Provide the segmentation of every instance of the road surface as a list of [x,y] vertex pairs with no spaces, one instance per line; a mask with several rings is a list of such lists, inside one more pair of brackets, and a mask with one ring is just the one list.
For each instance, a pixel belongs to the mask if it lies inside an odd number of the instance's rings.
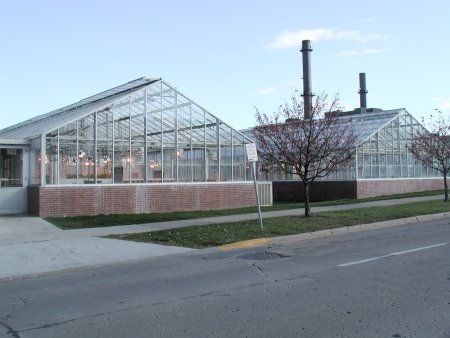
[[361,232],[282,246],[223,251],[211,249],[120,264],[55,273],[24,279],[4,280],[0,282],[0,337],[450,337],[450,218],[439,221]]

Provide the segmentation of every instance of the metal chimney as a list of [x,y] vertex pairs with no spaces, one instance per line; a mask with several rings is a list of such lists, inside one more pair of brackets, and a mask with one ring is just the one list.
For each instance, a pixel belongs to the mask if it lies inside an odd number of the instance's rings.
[[301,53],[302,51],[303,71],[303,88],[304,110],[304,119],[310,119],[311,115],[312,107],[312,102],[311,81],[311,74],[310,55],[312,51],[310,44],[310,40],[302,40],[302,46]]
[[367,102],[366,95],[368,92],[366,88],[366,74],[364,73],[359,73],[359,82],[360,88],[358,93],[360,94],[360,107],[361,113],[362,113],[366,112],[367,108]]

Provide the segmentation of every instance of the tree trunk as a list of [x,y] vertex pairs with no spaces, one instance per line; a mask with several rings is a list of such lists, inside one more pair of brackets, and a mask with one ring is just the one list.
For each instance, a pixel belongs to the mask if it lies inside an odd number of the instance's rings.
[[309,217],[311,216],[310,207],[309,190],[309,184],[305,184],[304,182],[304,195],[305,213],[305,217]]
[[442,174],[444,174],[444,189],[445,197],[444,201],[447,202],[448,202],[448,190],[447,175],[447,171],[446,171]]

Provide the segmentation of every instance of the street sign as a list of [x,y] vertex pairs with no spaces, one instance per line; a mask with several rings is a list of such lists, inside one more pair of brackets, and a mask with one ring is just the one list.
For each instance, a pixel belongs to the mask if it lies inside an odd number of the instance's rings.
[[255,143],[248,143],[250,144],[246,144],[246,149],[247,157],[249,162],[254,162],[258,161],[258,159],[256,145]]
[[254,183],[255,194],[257,207],[260,223],[261,228],[263,228],[263,224],[261,211],[259,197],[256,180],[256,163],[258,160],[256,145],[255,143],[250,143],[245,145],[246,147],[247,158],[249,162],[252,162],[252,171]]

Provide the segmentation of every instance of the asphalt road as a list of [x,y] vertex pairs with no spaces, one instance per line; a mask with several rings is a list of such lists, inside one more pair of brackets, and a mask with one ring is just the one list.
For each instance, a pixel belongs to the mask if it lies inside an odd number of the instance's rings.
[[205,250],[120,264],[0,282],[0,337],[450,337],[450,218],[439,221],[361,232],[282,246],[229,251]]

